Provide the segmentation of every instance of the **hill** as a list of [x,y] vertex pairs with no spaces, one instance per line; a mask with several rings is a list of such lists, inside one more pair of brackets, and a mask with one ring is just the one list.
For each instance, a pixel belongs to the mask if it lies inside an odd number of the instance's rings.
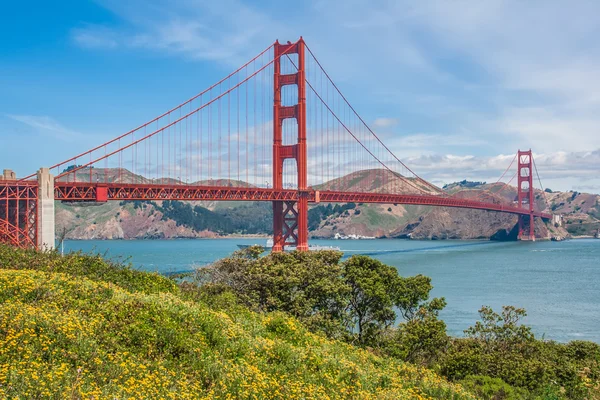
[[[169,202],[166,206],[161,202],[110,202],[106,204],[69,204],[57,203],[57,233],[66,229],[68,239],[118,239],[215,237],[225,235],[267,235],[271,233],[272,217],[269,203],[237,202]],[[512,215],[485,211],[419,206],[363,204],[337,205],[311,205],[309,213],[309,228],[311,237],[329,238],[338,233],[382,237],[410,237],[414,239],[516,239],[517,217]],[[536,204],[539,209],[564,216],[564,227],[538,223],[536,229],[538,236],[592,236],[600,227],[600,195],[574,192],[536,191]],[[437,190],[417,180],[402,178],[382,170],[367,170],[356,172],[315,187],[321,190],[363,190],[375,192],[399,188],[407,193],[417,193],[416,187],[433,194]],[[499,201],[488,192],[497,193],[506,201],[513,202],[516,197],[516,187],[465,181],[445,185],[444,190],[457,196],[479,196],[482,200]],[[137,181],[141,183],[158,183],[161,179],[150,180],[124,170],[110,170],[94,169],[92,173],[98,175],[99,179]],[[218,181],[220,185],[243,186],[244,182],[234,181]],[[216,181],[203,181],[202,184],[215,184]],[[89,176],[89,170],[78,174]]]
[[451,384],[427,369],[417,367],[308,332],[297,320],[280,313],[257,314],[224,299],[224,307],[212,306],[187,296],[173,281],[155,274],[136,271],[104,260],[98,256],[75,254],[62,257],[56,254],[17,250],[0,245],[0,398],[77,398],[112,399],[116,398],[239,399],[335,399],[395,399],[474,398],[457,385]]

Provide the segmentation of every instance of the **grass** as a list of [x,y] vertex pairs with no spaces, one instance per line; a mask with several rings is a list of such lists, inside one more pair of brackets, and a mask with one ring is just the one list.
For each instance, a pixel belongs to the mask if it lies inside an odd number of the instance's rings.
[[592,222],[590,223],[585,223],[577,224],[579,223],[571,224],[566,224],[566,228],[569,233],[576,236],[581,236],[585,235],[590,236],[594,235],[600,228],[600,222]]
[[433,399],[473,399],[461,386],[451,384],[430,371],[376,355],[366,351],[307,332],[301,324],[284,314],[256,314],[240,307],[215,308],[186,296],[174,282],[158,275],[133,270],[94,256],[76,254],[64,257],[54,254],[17,250],[0,245],[0,398],[97,399],[132,398],[299,399]]
[[177,284],[173,281],[156,273],[141,272],[134,269],[130,266],[104,259],[101,255],[89,255],[79,252],[71,253],[63,257],[55,253],[44,253],[31,250],[17,250],[0,244],[0,269],[25,270],[34,270],[38,271],[64,273],[76,277],[84,277],[90,280],[115,284],[126,290],[148,294],[166,292],[175,294],[179,292]]

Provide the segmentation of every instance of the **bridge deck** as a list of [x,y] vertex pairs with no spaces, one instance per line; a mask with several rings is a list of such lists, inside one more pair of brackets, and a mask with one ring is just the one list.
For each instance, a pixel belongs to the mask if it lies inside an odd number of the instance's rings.
[[[303,195],[307,196],[309,202],[345,203],[349,202],[364,203],[419,205],[475,209],[508,213],[520,215],[530,215],[529,210],[506,204],[498,204],[444,196],[370,193],[326,191],[319,191],[312,189],[302,192],[295,190],[282,190],[252,187],[221,187],[209,186],[146,184],[99,184],[72,182],[55,182],[55,199],[65,201],[86,201],[161,200],[202,201],[294,201]],[[550,214],[535,211],[533,216],[550,219]]]

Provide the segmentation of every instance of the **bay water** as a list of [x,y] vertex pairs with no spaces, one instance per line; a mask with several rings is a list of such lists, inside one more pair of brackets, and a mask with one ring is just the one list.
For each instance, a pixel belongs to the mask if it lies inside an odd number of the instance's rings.
[[[340,247],[346,257],[355,254],[368,255],[397,268],[402,277],[422,274],[431,277],[434,288],[431,296],[446,298],[448,304],[441,314],[448,327],[449,334],[459,336],[478,319],[478,309],[487,304],[500,312],[502,304],[526,308],[528,315],[523,322],[533,327],[536,336],[563,342],[574,340],[589,340],[600,343],[600,240],[588,239],[557,242],[428,241],[383,240],[311,240],[312,244]],[[108,257],[132,263],[135,268],[166,273],[189,271],[227,256],[238,249],[237,245],[265,244],[266,239],[182,239],[178,240],[92,241],[68,241],[64,242],[65,252],[79,250],[104,254]]]

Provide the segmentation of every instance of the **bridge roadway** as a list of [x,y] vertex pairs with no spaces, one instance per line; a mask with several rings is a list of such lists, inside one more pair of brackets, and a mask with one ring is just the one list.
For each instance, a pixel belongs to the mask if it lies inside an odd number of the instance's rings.
[[[305,195],[310,203],[346,203],[350,202],[365,203],[419,205],[473,209],[502,212],[519,215],[531,215],[529,210],[511,205],[490,203],[473,200],[431,195],[393,194],[328,191],[321,191],[310,188],[306,191],[273,189],[252,187],[236,187],[154,184],[123,184],[117,183],[103,184],[80,182],[55,182],[54,192],[56,200],[77,202],[81,201],[98,202],[132,200],[157,200],[206,201],[297,201],[300,196]],[[533,216],[548,219],[552,218],[550,214],[534,211]]]

